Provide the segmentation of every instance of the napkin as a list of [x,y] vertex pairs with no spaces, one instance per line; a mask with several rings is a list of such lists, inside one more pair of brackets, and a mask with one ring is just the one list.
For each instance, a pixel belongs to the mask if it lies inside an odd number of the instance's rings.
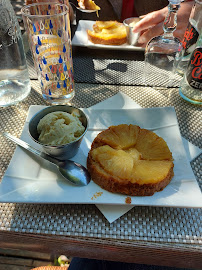
[[[91,107],[95,110],[98,109],[131,109],[140,108],[142,107],[125,94],[121,92],[119,92],[119,93],[110,98],[107,99]],[[135,206],[127,205],[106,205],[98,204],[100,205],[96,205],[96,206],[110,223],[114,222],[116,220],[123,215],[133,208]],[[186,153],[187,153],[187,157],[190,162],[200,154],[202,153],[202,150],[186,140],[186,139],[182,137],[183,142]]]

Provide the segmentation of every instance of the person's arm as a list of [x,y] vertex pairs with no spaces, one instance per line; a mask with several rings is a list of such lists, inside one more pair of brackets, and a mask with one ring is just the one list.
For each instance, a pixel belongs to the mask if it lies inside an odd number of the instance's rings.
[[[168,12],[168,8],[166,7],[164,8],[150,13],[144,16],[142,20],[136,24],[133,31],[136,32],[141,32],[140,39],[139,37],[138,43],[143,47],[145,47],[149,40],[150,40],[154,37],[163,34],[163,23],[166,16]],[[188,21],[192,7],[194,3],[194,1],[187,1],[189,2],[185,2],[181,3],[180,9],[178,10],[177,19],[177,27],[175,31],[174,32],[174,36],[180,39],[181,40],[183,39],[184,33],[188,24]]]

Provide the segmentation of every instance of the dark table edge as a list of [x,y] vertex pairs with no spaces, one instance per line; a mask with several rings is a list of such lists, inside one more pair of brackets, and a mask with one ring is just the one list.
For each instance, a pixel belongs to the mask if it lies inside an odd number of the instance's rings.
[[190,247],[176,246],[175,244],[145,243],[134,241],[128,242],[109,239],[81,238],[82,237],[76,238],[52,235],[34,234],[18,232],[0,231],[0,247],[6,249],[19,249],[29,251],[46,253],[59,255],[64,254],[67,256],[97,259],[113,261],[117,261],[131,263],[146,264],[195,269],[201,269],[202,263],[202,249],[191,246]]

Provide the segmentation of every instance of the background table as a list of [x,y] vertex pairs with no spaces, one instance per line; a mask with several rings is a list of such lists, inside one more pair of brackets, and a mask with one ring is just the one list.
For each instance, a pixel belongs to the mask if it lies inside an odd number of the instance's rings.
[[[92,258],[141,263],[201,269],[202,261],[201,238],[201,209],[194,209],[162,207],[135,207],[123,216],[110,225],[94,205],[17,204],[9,203],[0,203],[0,241],[2,247],[62,254]],[[143,60],[145,55],[141,52],[132,52],[100,50],[92,50],[84,48],[73,48],[73,56],[74,62],[76,95],[71,104],[78,107],[89,107],[114,95],[120,91],[126,94],[143,107],[174,106],[176,111],[182,136],[197,146],[201,148],[201,126],[200,122],[201,108],[187,103],[179,97],[177,82],[175,87],[170,88],[160,87],[145,87],[142,78],[144,66]],[[32,87],[31,93],[26,100],[15,106],[0,109],[0,128],[16,136],[20,136],[30,105],[47,105],[42,98],[39,85],[29,51],[27,57]],[[1,170],[0,175],[2,179],[16,146],[1,137],[0,152],[0,164]],[[201,187],[201,156],[192,161],[191,166]]]

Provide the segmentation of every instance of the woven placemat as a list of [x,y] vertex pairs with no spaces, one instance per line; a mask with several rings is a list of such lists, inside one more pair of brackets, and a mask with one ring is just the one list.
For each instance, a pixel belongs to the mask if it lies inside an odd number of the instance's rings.
[[[110,225],[97,208],[93,205],[82,205],[26,204],[0,203],[0,229],[8,231],[57,235],[76,237],[92,237],[106,239],[112,239],[129,241],[133,240],[166,243],[174,243],[180,245],[188,245],[192,244],[193,247],[200,247],[202,241],[201,236],[201,209],[161,207],[135,207],[123,216]],[[95,85],[97,84],[76,84],[76,95],[71,104],[78,107],[89,107],[121,91],[128,95],[143,107],[154,107],[174,105],[177,113],[181,134],[197,146],[201,146],[200,135],[201,130],[198,120],[200,116],[200,108],[187,103],[179,97],[177,89],[157,89],[133,86]],[[39,85],[38,81],[32,81],[32,89],[31,93],[27,99],[17,105],[6,108],[0,109],[1,119],[0,128],[17,136],[20,136],[27,114],[30,105],[42,104],[46,104],[41,97]],[[14,152],[15,146],[4,138],[0,146],[0,165],[2,169],[0,173],[1,179],[5,171]],[[201,157],[197,157],[191,164],[196,177],[202,187]]]
[[[149,86],[174,87],[178,87],[181,77],[176,74],[174,75],[170,72],[157,69],[158,72],[150,73],[151,68],[145,69],[145,65],[143,60],[144,58],[143,52],[136,52],[131,55],[131,52],[127,52],[128,56],[124,59],[121,59],[120,55],[121,51],[116,51],[112,53],[107,52],[104,54],[99,54],[99,58],[96,54],[94,58],[93,51],[85,50],[85,53],[78,52],[78,48],[73,50],[73,56],[74,76],[75,82],[80,83],[88,83],[122,85],[138,85],[145,86],[146,83]],[[27,60],[30,78],[37,79],[37,74],[34,65],[31,53],[32,52],[28,51],[26,56]],[[93,56],[89,56],[90,53]],[[108,56],[105,55],[108,53]]]

